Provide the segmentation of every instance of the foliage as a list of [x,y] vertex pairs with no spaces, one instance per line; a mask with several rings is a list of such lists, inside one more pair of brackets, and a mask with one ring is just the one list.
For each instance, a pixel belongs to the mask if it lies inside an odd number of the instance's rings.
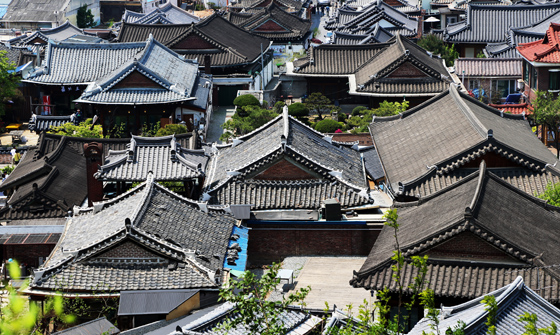
[[238,281],[231,279],[219,292],[220,299],[237,304],[235,309],[239,316],[238,318],[230,319],[220,326],[228,332],[240,325],[244,325],[250,330],[251,334],[273,335],[286,333],[287,331],[281,316],[283,309],[290,305],[299,304],[304,305],[304,300],[311,288],[302,288],[279,301],[266,301],[268,294],[274,290],[280,282],[280,278],[276,278],[282,264],[276,262],[260,279],[250,271],[245,271]]
[[497,330],[496,326],[498,307],[495,297],[492,295],[486,295],[480,302],[485,305],[485,310],[488,314],[486,323],[484,324],[488,327],[487,331],[489,335],[496,335]]
[[317,27],[312,30],[313,32],[313,38],[316,38],[319,33],[319,28]]
[[260,106],[260,102],[259,101],[255,96],[248,94],[244,95],[241,95],[235,98],[233,102],[234,105],[239,107],[250,106]]
[[248,115],[242,116],[237,113],[233,115],[231,119],[227,121],[221,126],[225,131],[220,138],[221,141],[226,141],[230,138],[243,135],[265,124],[278,115],[278,114],[271,110],[262,109],[257,106],[246,106],[244,109]]
[[314,129],[319,132],[324,133],[334,133],[336,130],[341,128],[342,126],[340,123],[334,120],[330,119],[325,119],[316,123]]
[[[0,333],[10,335],[29,334],[34,327],[40,311],[35,304],[30,304],[27,308],[27,298],[17,294],[17,290],[10,286],[7,287],[8,294],[7,303],[1,307],[0,329]],[[19,266],[16,262],[8,263],[10,275],[13,278],[20,278],[21,274]]]
[[537,323],[538,319],[537,315],[533,313],[525,312],[519,317],[518,321],[527,323],[524,325],[525,331],[522,335],[557,335],[557,328],[556,323],[552,322],[550,327],[548,327],[537,329]]
[[559,158],[560,152],[559,138],[560,134],[559,128],[560,126],[560,97],[555,99],[553,98],[552,94],[546,94],[549,92],[541,91],[537,91],[535,99],[532,100],[530,108],[532,112],[531,117],[537,125],[543,125],[547,127],[549,131],[554,132],[555,145],[557,152],[557,158]]
[[373,109],[373,114],[380,117],[396,115],[403,112],[408,108],[409,104],[409,102],[405,100],[401,103],[397,102],[387,102],[386,100],[381,103],[380,104],[378,109],[374,110]]
[[103,131],[102,126],[98,124],[92,125],[93,120],[90,118],[82,122],[77,125],[71,122],[66,123],[60,126],[53,127],[47,132],[49,133],[59,135],[74,137],[95,138],[103,138]]
[[347,119],[347,114],[343,113],[338,113],[337,118],[338,122],[345,122]]
[[157,130],[156,136],[164,136],[176,134],[183,134],[188,133],[188,130],[186,126],[179,124],[168,124],[163,128],[159,128],[159,130]]
[[16,64],[10,61],[6,55],[8,53],[5,51],[0,51],[0,116],[5,115],[6,111],[5,103],[11,99],[21,94],[18,89],[18,85],[21,78],[15,74]]
[[334,105],[332,105],[330,100],[320,92],[310,93],[309,97],[305,101],[306,106],[311,112],[318,115],[321,120],[324,113],[328,113],[333,109]]
[[455,60],[459,57],[459,53],[455,49],[454,45],[452,43],[449,47],[442,39],[437,36],[432,34],[429,34],[424,36],[419,40],[417,44],[421,47],[428,51],[432,52],[434,54],[439,54],[445,61],[447,67],[453,66]]
[[560,183],[555,184],[553,183],[549,183],[546,188],[542,194],[535,194],[535,196],[541,199],[545,200],[550,204],[556,206],[560,206]]
[[152,137],[157,136],[158,131],[161,129],[161,122],[159,121],[151,125],[151,126],[146,123],[145,122],[142,126],[141,132],[141,136],[148,137]]
[[108,28],[111,28],[114,24],[115,23],[113,18],[111,18],[108,23]]
[[352,111],[351,115],[354,116],[360,115],[364,114],[367,109],[368,111],[368,108],[364,106],[356,106]]
[[1,169],[0,170],[3,173],[8,174],[8,175],[12,173],[15,168],[15,165],[8,165],[6,166]]
[[273,107],[273,112],[277,114],[278,114],[282,113],[283,109],[284,105],[285,107],[285,102],[283,101],[277,101]]
[[476,56],[476,58],[487,58],[483,51],[480,51]]
[[83,4],[77,11],[77,16],[76,18],[77,22],[77,26],[80,28],[86,28],[93,27],[95,23],[94,19],[94,15],[92,13],[91,9],[88,9],[88,5],[87,4]]
[[289,115],[291,115],[295,117],[301,117],[308,116],[309,110],[306,105],[302,103],[297,102],[288,106],[288,111]]

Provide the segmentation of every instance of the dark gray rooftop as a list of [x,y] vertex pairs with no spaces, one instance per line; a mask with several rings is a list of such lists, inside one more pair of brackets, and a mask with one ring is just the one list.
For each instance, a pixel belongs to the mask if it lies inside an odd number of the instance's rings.
[[118,315],[131,315],[168,314],[200,291],[198,290],[143,290],[141,291],[121,291],[120,295],[119,304]]
[[178,7],[170,2],[158,7],[149,13],[139,13],[127,10],[126,9],[122,17],[122,22],[145,24],[154,24],[158,23],[169,24],[189,24],[194,22],[198,22],[200,18]]
[[59,332],[53,333],[53,335],[83,335],[104,334],[108,335],[119,334],[120,330],[114,325],[110,322],[104,317],[87,322],[83,323],[79,325]]
[[19,0],[12,0],[9,4],[6,12],[2,19],[3,22],[46,22],[51,23],[61,19],[61,14],[57,17],[55,11],[63,12],[68,2],[67,0],[47,0],[41,1]]
[[75,114],[64,116],[53,116],[39,115],[33,114],[29,122],[29,130],[36,133],[40,133],[44,131],[48,131],[52,127],[57,127],[70,122],[74,122],[75,118]]

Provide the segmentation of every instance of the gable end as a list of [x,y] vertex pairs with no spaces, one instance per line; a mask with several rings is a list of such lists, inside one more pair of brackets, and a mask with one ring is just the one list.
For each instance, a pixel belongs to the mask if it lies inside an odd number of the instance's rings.
[[165,88],[148,77],[141,73],[137,70],[135,70],[111,88],[115,88],[113,89],[126,88]]

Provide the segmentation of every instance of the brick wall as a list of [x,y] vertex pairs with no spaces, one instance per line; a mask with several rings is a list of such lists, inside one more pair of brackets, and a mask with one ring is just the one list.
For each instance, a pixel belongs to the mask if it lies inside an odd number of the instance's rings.
[[291,180],[312,179],[316,179],[316,177],[310,174],[288,161],[284,159],[274,164],[268,168],[264,171],[255,176],[254,179],[263,180]]
[[17,261],[21,264],[26,264],[31,267],[39,267],[39,257],[46,259],[54,248],[56,244],[20,244],[18,245],[7,245],[3,246],[3,261],[7,260],[11,258]]
[[463,232],[448,241],[428,250],[425,254],[427,254],[431,257],[457,258],[464,259],[481,259],[497,261],[511,261],[515,259],[513,258],[481,238],[469,232]]
[[288,256],[310,255],[333,256],[345,256],[352,255],[367,256],[379,234],[381,228],[369,226],[363,224],[347,225],[280,223],[267,224],[259,223],[249,223],[248,226],[252,228],[249,233],[249,240],[248,251],[251,263],[265,263],[273,261],[279,261]]
[[97,257],[102,258],[150,258],[161,257],[149,250],[131,241],[126,241],[98,255]]
[[415,66],[409,62],[405,62],[407,63],[404,63],[386,77],[393,78],[412,78],[427,77],[427,75],[421,71]]

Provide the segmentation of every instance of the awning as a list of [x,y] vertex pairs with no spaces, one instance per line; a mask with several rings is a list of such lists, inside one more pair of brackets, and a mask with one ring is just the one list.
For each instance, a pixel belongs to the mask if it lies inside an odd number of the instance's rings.
[[172,311],[197,294],[200,290],[143,290],[141,291],[121,291],[119,305],[118,315],[137,315],[168,314]]

